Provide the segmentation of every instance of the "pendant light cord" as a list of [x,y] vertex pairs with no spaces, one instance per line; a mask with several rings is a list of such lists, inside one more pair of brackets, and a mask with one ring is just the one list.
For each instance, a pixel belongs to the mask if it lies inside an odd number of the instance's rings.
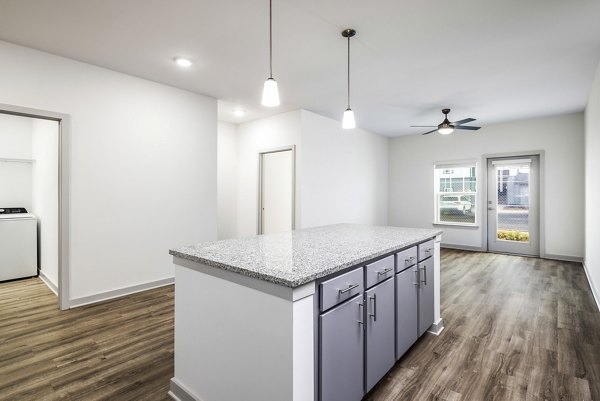
[[347,59],[348,57],[347,64],[347,108],[350,109],[350,36],[348,36],[347,39]]
[[269,37],[270,57],[269,55],[270,61],[270,74],[269,78],[273,79],[272,68],[272,0],[269,0]]

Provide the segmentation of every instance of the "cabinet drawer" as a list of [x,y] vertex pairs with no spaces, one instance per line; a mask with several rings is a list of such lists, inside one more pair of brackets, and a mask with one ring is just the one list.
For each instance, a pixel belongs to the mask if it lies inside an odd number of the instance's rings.
[[417,246],[412,247],[404,250],[396,254],[397,259],[396,264],[396,272],[398,273],[404,270],[409,267],[414,266],[417,262]]
[[366,287],[369,288],[378,283],[384,281],[389,278],[394,276],[395,268],[394,255],[392,255],[387,257],[366,265],[365,269],[366,271]]
[[434,243],[433,239],[428,241],[420,244],[418,244],[418,261],[421,261],[426,259],[429,257],[433,256],[434,250]]
[[351,298],[364,291],[363,278],[363,267],[359,267],[349,272],[328,280],[320,284],[320,310],[324,311],[334,306]]

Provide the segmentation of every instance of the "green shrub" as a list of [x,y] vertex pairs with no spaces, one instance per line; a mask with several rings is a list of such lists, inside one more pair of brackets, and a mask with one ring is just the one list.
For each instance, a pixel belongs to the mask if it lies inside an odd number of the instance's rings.
[[497,234],[498,238],[499,239],[504,240],[524,242],[528,242],[529,240],[529,233],[525,231],[509,230],[498,230]]

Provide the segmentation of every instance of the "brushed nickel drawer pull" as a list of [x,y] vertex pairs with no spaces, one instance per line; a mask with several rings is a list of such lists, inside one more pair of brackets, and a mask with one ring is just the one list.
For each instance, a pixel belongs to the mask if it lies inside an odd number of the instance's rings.
[[412,256],[409,258],[405,259],[405,264],[409,264],[413,262],[416,259],[414,258],[416,257]]
[[341,290],[339,290],[339,293],[340,295],[352,290],[358,287],[359,285],[360,284],[355,284],[353,285],[349,284],[349,287],[345,289]]
[[387,268],[380,272],[377,272],[378,276],[385,275],[389,272],[393,270],[393,268]]

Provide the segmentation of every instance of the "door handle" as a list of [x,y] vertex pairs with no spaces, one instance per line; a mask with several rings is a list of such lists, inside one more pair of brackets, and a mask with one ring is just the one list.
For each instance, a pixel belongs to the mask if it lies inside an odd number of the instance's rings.
[[427,285],[426,269],[425,267],[421,267],[420,269],[423,273],[423,279],[419,280],[425,285]]
[[377,307],[376,298],[376,294],[373,294],[373,297],[369,297],[369,299],[373,301],[373,314],[369,314],[370,317],[374,317],[373,318],[376,323],[377,315]]
[[415,286],[420,287],[420,272],[418,266],[414,271],[416,278],[416,282],[413,283]]

